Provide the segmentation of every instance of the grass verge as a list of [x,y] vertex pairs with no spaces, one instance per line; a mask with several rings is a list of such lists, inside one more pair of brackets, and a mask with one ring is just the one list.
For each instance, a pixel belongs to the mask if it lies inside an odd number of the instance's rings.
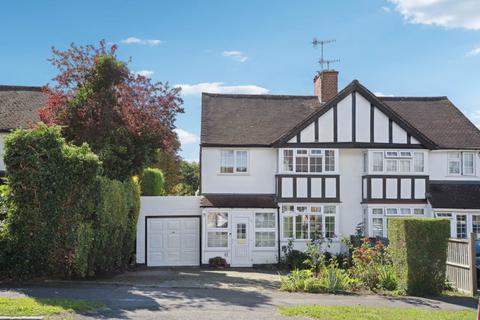
[[8,298],[0,297],[0,316],[45,316],[66,313],[91,311],[103,307],[104,305],[93,301],[73,299],[36,299],[27,297],[23,298]]
[[359,306],[333,306],[311,305],[301,305],[292,307],[280,307],[280,313],[285,316],[302,316],[316,319],[327,320],[349,320],[353,319],[358,320],[470,320],[475,318],[476,312],[471,310],[463,310],[459,311],[449,310],[434,310],[415,308],[386,308]]

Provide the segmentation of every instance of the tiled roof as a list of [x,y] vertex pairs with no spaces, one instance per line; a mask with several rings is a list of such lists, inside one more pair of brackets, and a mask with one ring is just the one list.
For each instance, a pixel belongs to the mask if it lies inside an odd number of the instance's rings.
[[274,195],[244,195],[238,194],[234,195],[212,194],[202,196],[200,207],[205,207],[228,208],[277,208]]
[[41,107],[46,101],[46,95],[41,91],[41,87],[11,86],[0,85],[0,131],[6,131],[17,128],[24,128],[28,127],[30,123],[36,123],[39,119],[37,109]]
[[380,97],[379,99],[385,103],[404,119],[416,128],[437,145],[438,148],[449,149],[480,149],[480,132],[476,126],[446,97]]
[[298,96],[264,95],[215,94],[202,93],[202,108],[201,141],[202,145],[243,145],[268,146],[321,106],[317,96]]
[[429,190],[429,197],[428,199],[433,208],[456,209],[480,209],[480,182],[476,181],[472,182],[458,181],[430,181]]

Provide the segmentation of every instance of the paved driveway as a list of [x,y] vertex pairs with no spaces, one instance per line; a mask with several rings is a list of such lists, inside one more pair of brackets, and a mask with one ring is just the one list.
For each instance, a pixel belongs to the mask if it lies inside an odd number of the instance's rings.
[[[278,306],[304,304],[349,305],[359,304],[363,305],[397,307],[416,307],[438,309],[476,308],[476,301],[457,298],[446,301],[408,297],[402,298],[395,298],[372,295],[322,295],[280,292],[275,288],[278,283],[278,277],[275,272],[248,270],[242,271],[234,270],[182,269],[177,272],[169,269],[154,269],[145,271],[125,274],[95,283],[91,282],[53,283],[26,286],[6,287],[0,288],[0,296],[27,296],[43,298],[72,298],[96,300],[104,303],[107,307],[94,313],[79,315],[79,319],[193,319],[197,320],[208,319],[285,319],[277,313]],[[136,285],[132,285],[133,278],[139,281]],[[268,283],[272,279],[273,284]]]

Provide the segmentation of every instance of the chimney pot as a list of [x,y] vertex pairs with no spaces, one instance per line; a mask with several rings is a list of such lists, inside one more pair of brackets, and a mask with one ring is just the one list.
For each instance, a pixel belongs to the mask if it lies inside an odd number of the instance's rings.
[[338,71],[332,70],[324,70],[316,74],[314,78],[314,95],[318,96],[322,103],[326,102],[333,98],[338,92]]

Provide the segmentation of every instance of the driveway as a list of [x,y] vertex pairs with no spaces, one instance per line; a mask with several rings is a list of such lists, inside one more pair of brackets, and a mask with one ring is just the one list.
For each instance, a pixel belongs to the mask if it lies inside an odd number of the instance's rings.
[[[476,308],[476,301],[472,299],[452,298],[445,300],[408,297],[396,298],[373,295],[330,295],[280,292],[275,288],[279,277],[273,272],[250,270],[241,271],[235,270],[182,269],[177,272],[169,269],[154,269],[126,274],[97,282],[77,282],[49,283],[37,285],[6,287],[0,288],[0,296],[27,296],[41,298],[71,298],[97,300],[105,304],[106,308],[93,313],[78,315],[78,319],[193,319],[197,320],[208,319],[286,319],[277,313],[278,306],[304,304],[349,305],[362,305],[396,307],[415,307],[435,309],[449,309]],[[141,279],[140,284],[132,285],[132,279]],[[273,279],[274,284],[268,284],[268,279]],[[168,287],[168,283],[175,286]]]

